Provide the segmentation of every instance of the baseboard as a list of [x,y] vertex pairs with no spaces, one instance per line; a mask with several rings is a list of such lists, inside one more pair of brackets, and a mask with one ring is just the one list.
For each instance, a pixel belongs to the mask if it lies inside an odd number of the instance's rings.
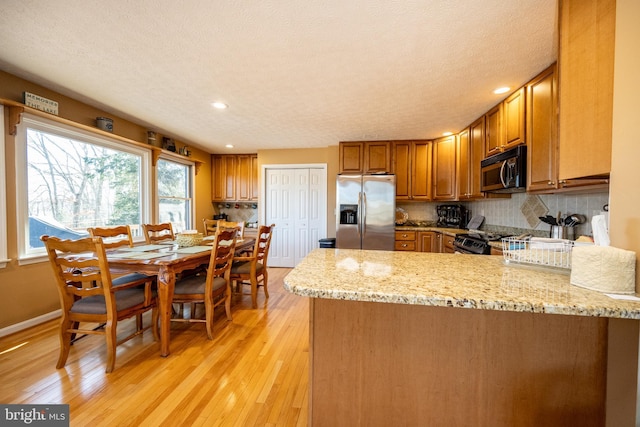
[[21,331],[45,322],[59,317],[61,316],[61,309],[57,310],[16,324],[0,329],[0,337],[2,337]]

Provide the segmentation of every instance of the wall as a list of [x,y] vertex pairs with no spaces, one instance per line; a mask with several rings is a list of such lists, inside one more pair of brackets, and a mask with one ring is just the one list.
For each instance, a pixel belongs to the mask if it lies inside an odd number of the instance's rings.
[[[335,237],[335,226],[336,220],[335,215],[336,193],[336,177],[338,173],[338,162],[339,158],[338,145],[329,145],[337,143],[334,141],[327,141],[328,148],[300,149],[270,150],[258,150],[258,166],[260,171],[262,171],[262,165],[309,164],[327,164],[327,237]],[[259,204],[261,212],[264,212],[264,202],[261,200]],[[263,175],[260,178],[260,188],[263,188]],[[265,216],[261,216],[261,221]]]
[[[15,162],[14,137],[7,134],[5,151],[6,157],[6,170],[2,172],[1,185],[6,185],[7,197],[7,229],[8,257],[12,259],[4,269],[0,269],[0,331],[11,326],[59,310],[58,296],[48,263],[44,262],[30,265],[19,266],[17,260],[18,254],[16,228],[16,195],[14,186],[9,184],[15,181]],[[0,98],[22,102],[24,90],[59,102],[59,116],[87,126],[95,126],[95,118],[101,116],[114,118],[114,134],[138,141],[146,141],[147,128],[61,95],[53,91],[19,78],[0,70]],[[196,180],[195,218],[211,217],[214,213],[211,201],[211,165],[210,154],[194,148],[187,142],[192,149],[192,159],[202,161]],[[8,109],[5,109],[5,128],[8,132]],[[197,221],[196,225],[202,229],[202,224]],[[177,140],[177,146],[183,145]]]

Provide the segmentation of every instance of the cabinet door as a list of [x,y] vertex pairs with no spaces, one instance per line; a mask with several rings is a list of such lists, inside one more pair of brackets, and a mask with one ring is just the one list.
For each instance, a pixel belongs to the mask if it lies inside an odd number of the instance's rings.
[[260,189],[259,191],[259,175],[258,162],[258,158],[256,154],[251,155],[251,166],[250,187],[249,186],[250,193],[250,201],[257,201],[259,198]]
[[502,103],[488,111],[485,116],[485,157],[495,154],[501,151],[502,141],[502,134],[501,130],[502,122]]
[[504,123],[503,127],[504,131],[504,147],[501,149],[508,149],[525,143],[525,88],[523,87],[509,96],[503,103],[503,115]]
[[527,154],[527,191],[534,191],[557,189],[557,159],[556,154],[557,150],[556,93],[556,81],[555,66],[552,66],[527,84],[527,139],[528,143]]
[[468,199],[471,195],[470,184],[470,173],[471,155],[470,136],[469,127],[459,133],[457,139],[457,180],[456,178],[457,186],[457,198],[460,200]]
[[411,176],[411,192],[413,200],[419,200],[428,201],[432,199],[432,141],[414,141],[412,149]]
[[225,178],[225,173],[223,167],[222,156],[212,155],[212,201],[223,201],[225,194],[224,190]]
[[433,200],[455,200],[456,194],[456,137],[452,135],[434,140],[433,145]]
[[237,157],[234,155],[223,155],[223,167],[225,175],[224,178],[224,188],[225,194],[224,199],[231,201],[236,200],[237,196],[236,192],[236,188],[235,181],[236,183],[237,163]]
[[213,171],[212,175],[213,179],[212,188],[212,199],[215,201],[230,201],[236,199],[235,177],[236,171],[236,155],[213,155]]
[[559,138],[558,177],[562,180],[595,176],[610,175],[611,164],[613,101],[613,85],[616,6],[616,0],[560,1],[559,26]]
[[469,169],[470,169],[469,176],[470,182],[469,187],[472,199],[479,199],[485,197],[481,190],[481,162],[484,158],[485,152],[485,117],[483,116],[470,125],[469,130],[470,147],[471,153]]
[[396,200],[410,200],[412,195],[411,190],[411,163],[413,144],[411,141],[397,141],[392,144],[393,160],[393,166],[392,171],[396,176]]
[[339,145],[339,169],[340,173],[364,173],[364,142],[341,142]]
[[381,141],[377,142],[366,142],[364,145],[364,172],[366,173],[391,172],[391,143],[388,141]]
[[249,201],[251,197],[251,186],[252,164],[250,155],[237,155],[236,176],[236,192],[237,200],[242,201]]
[[418,250],[422,252],[429,252],[438,253],[442,252],[442,235],[438,232],[430,231],[428,232],[418,232]]

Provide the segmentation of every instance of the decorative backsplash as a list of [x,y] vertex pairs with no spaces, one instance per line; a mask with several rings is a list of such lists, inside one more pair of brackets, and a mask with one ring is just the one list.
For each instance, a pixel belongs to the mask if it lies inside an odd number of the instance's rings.
[[255,203],[218,203],[214,202],[213,204],[214,210],[216,214],[226,214],[229,221],[251,223],[258,222],[258,205]]
[[544,234],[550,230],[550,226],[540,221],[536,221],[538,216],[551,215],[555,218],[560,211],[563,217],[568,214],[581,214],[587,217],[586,223],[576,226],[575,236],[584,235],[592,236],[591,223],[591,218],[603,211],[603,207],[609,203],[609,192],[580,194],[567,195],[563,194],[541,195],[533,195],[525,193],[513,193],[511,199],[489,199],[471,202],[447,202],[403,203],[397,202],[397,207],[401,207],[408,213],[410,221],[437,221],[436,206],[440,204],[459,203],[471,210],[471,215],[482,215],[486,218],[482,229],[500,227],[506,227],[538,231],[534,234]]

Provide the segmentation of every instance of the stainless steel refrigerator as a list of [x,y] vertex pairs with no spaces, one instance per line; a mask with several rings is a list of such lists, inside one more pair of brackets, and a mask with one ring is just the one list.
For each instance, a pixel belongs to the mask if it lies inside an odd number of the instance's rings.
[[394,250],[395,230],[395,175],[387,174],[377,174],[373,175],[337,175],[337,208],[336,233],[336,248],[348,249]]

